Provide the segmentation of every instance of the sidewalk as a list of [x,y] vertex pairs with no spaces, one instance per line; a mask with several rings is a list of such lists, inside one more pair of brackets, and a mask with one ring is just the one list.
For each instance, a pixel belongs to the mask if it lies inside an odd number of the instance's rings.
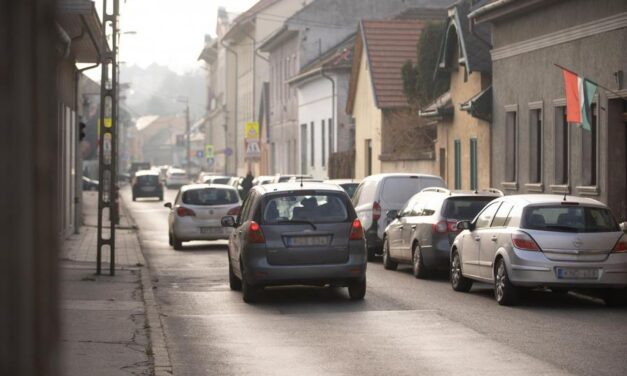
[[[61,294],[62,300],[61,309],[62,375],[169,375],[171,371],[163,338],[160,319],[157,313],[148,272],[141,250],[136,231],[124,207],[121,207],[120,225],[116,232],[116,276],[109,276],[109,251],[103,252],[102,275],[96,275],[97,229],[97,192],[85,192],[83,198],[84,225],[79,234],[73,236],[64,243],[60,259]],[[154,356],[156,349],[160,356]],[[156,372],[154,364],[159,363]]]

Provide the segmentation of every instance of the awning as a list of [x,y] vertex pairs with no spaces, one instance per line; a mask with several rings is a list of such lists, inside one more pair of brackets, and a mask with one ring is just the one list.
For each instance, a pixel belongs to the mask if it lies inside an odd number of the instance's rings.
[[450,92],[446,92],[439,97],[435,100],[429,105],[425,108],[419,111],[418,115],[421,117],[426,118],[438,117],[439,118],[449,117],[453,115],[453,105],[451,96]]
[[488,88],[477,94],[470,99],[464,103],[460,104],[460,109],[467,112],[474,117],[488,122],[492,122],[492,100],[493,96],[492,91],[492,86],[489,86]]

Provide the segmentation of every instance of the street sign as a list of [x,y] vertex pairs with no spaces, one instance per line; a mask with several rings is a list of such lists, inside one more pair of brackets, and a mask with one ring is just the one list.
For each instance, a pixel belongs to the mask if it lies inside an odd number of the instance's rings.
[[199,158],[203,158],[204,156],[204,152],[201,150],[200,150],[196,152],[196,157]]
[[258,158],[261,156],[261,152],[259,144],[259,142],[254,140],[252,140],[247,142],[246,147],[246,158]]
[[212,144],[206,144],[205,147],[205,154],[206,158],[210,158],[213,159],[214,157],[214,148]]
[[246,122],[245,125],[245,138],[247,141],[252,140],[259,140],[260,137],[259,132],[259,123],[257,122]]
[[228,147],[224,149],[223,152],[225,156],[230,157],[233,153],[233,149],[229,147]]

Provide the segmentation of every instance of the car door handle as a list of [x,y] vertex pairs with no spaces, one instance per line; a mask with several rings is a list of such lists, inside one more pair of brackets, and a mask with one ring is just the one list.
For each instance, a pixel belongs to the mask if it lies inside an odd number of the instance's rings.
[[475,236],[473,237],[475,241],[480,241],[480,237],[479,236]]
[[498,238],[496,237],[498,236],[492,236],[491,239],[491,241],[496,242]]

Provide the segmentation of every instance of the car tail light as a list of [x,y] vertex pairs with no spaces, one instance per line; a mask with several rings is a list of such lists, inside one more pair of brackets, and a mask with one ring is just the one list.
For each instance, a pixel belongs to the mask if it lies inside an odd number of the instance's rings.
[[375,222],[379,220],[381,216],[381,207],[379,203],[380,202],[374,201],[373,204],[372,210],[373,220]]
[[196,215],[194,211],[188,208],[184,207],[178,207],[176,211],[179,217],[194,216]]
[[512,242],[515,247],[522,250],[539,251],[540,249],[538,245],[530,235],[520,232],[522,233],[516,233],[512,234]]
[[627,253],[627,238],[624,234],[612,249],[612,253]]
[[447,222],[448,226],[448,231],[451,232],[456,232],[460,231],[457,227],[457,221],[449,221]]
[[230,209],[227,213],[228,216],[235,216],[239,215],[240,209],[242,207],[238,206]]
[[445,221],[440,221],[432,225],[432,232],[435,233],[445,233],[448,231],[449,227],[447,222]]
[[350,233],[349,238],[351,240],[362,240],[364,237],[364,233],[363,228],[359,219],[355,219],[352,224]]
[[260,226],[257,222],[253,221],[252,220],[248,228],[248,241],[251,243],[265,243],[265,239],[262,231]]

